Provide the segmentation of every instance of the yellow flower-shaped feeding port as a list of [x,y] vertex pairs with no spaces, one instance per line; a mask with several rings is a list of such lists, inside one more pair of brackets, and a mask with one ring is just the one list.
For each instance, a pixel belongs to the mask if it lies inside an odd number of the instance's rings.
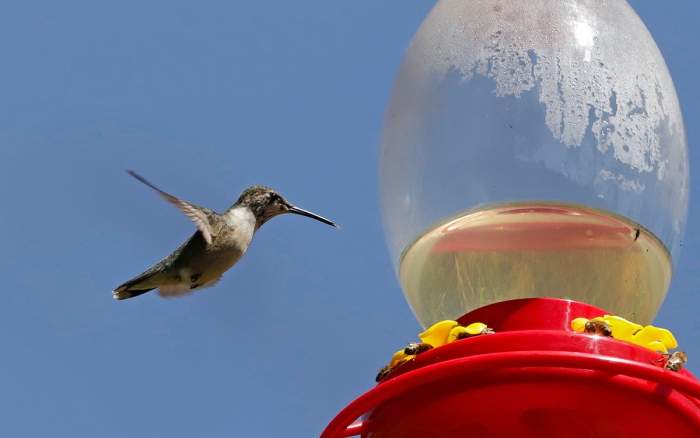
[[445,320],[435,324],[422,333],[418,335],[422,342],[431,345],[435,348],[447,344],[450,340],[450,334],[453,329],[457,327],[460,327],[458,322],[451,320]]
[[632,335],[645,327],[638,324],[631,322],[620,317],[609,315],[605,315],[602,317],[593,318],[593,320],[602,321],[608,324],[612,330],[614,338],[631,342]]
[[465,327],[458,324],[458,322],[451,320],[445,320],[435,324],[422,333],[418,335],[423,343],[429,344],[435,348],[457,340],[469,337],[494,332],[487,325],[479,322],[473,323]]
[[452,329],[449,334],[448,339],[448,343],[473,336],[489,333],[493,333],[493,331],[485,324],[477,322],[478,323],[473,323],[466,327],[461,326],[457,326]]
[[478,322],[474,323],[473,323],[466,327],[466,332],[471,335],[477,335],[484,334],[487,330],[491,330],[486,326],[488,325]]
[[667,354],[669,349],[674,349],[678,347],[677,341],[669,330],[659,328],[649,325],[632,335],[630,342]]
[[[416,345],[428,344],[433,348],[439,347],[451,342],[473,336],[490,333],[494,332],[484,324],[479,322],[471,324],[466,327],[461,326],[457,321],[451,320],[445,320],[435,324],[422,333],[418,335],[422,342]],[[416,357],[416,355],[410,354],[406,354],[407,348],[395,352],[389,364],[382,368],[377,376],[376,381],[379,382],[391,371],[402,364]],[[417,353],[421,353],[420,349]],[[427,349],[422,351],[429,351]]]
[[409,355],[405,354],[405,349],[404,349],[397,351],[393,356],[389,364],[389,365],[392,369],[401,364],[415,357],[414,355]]
[[589,320],[586,318],[577,318],[571,321],[571,328],[575,331],[581,333],[585,332],[585,325]]
[[[638,345],[664,354],[668,353],[668,349],[673,349],[678,347],[676,340],[669,330],[651,326],[642,326],[619,317],[611,315],[603,315],[605,316],[593,318],[592,321],[600,321],[606,323],[610,328],[612,332],[612,337]],[[586,325],[589,320],[585,318],[576,318],[571,322],[571,326],[574,331],[581,332],[585,332]]]

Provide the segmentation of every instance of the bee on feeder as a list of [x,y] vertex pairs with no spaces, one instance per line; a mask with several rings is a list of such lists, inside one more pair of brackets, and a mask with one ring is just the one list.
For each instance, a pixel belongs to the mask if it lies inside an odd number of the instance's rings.
[[597,320],[589,320],[585,323],[584,330],[587,333],[595,334],[601,336],[612,337],[612,331],[610,327],[606,322]]

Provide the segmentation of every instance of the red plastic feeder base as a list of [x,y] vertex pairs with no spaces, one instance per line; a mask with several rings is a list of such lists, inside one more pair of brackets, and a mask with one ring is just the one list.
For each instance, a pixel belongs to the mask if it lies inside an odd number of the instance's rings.
[[630,343],[610,338],[574,332],[569,325],[577,317],[593,318],[609,313],[590,305],[560,299],[522,299],[493,304],[468,313],[458,320],[463,326],[482,321],[497,333],[460,340],[428,351],[392,371],[382,382],[350,404],[333,419],[320,437],[327,438],[358,436],[370,438],[411,437],[431,438],[484,437],[648,437],[655,436],[700,437],[700,382],[685,369],[677,373],[662,368],[659,354]]

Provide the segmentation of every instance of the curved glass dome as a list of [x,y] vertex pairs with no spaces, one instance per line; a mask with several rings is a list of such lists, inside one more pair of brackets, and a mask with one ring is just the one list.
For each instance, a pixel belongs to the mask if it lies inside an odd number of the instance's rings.
[[387,243],[405,294],[419,321],[426,326],[494,302],[523,297],[561,297],[590,303],[643,324],[651,323],[670,285],[673,261],[678,257],[685,225],[689,188],[686,137],[679,103],[665,62],[646,27],[624,0],[478,0],[440,0],[412,40],[395,81],[385,117],[379,166],[380,199]]

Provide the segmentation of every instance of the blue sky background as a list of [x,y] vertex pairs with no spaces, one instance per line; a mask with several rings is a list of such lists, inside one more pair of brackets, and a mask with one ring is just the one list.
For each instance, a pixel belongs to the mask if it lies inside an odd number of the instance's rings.
[[[4,210],[0,239],[0,273],[3,280],[0,324],[0,435],[73,437],[314,436],[350,401],[373,386],[376,371],[398,347],[421,331],[401,293],[384,244],[376,188],[377,154],[384,110],[395,75],[409,41],[434,3],[429,1],[201,1],[39,2],[6,0],[0,3],[0,196]],[[165,257],[194,231],[194,226],[176,210],[124,172],[132,168],[175,196],[220,212],[230,206],[246,186],[260,183],[277,189],[292,202],[340,223],[342,231],[291,214],[264,225],[244,259],[215,288],[180,300],[164,300],[153,294],[117,303],[110,290]],[[691,204],[683,252],[670,293],[654,324],[671,329],[689,356],[689,370],[700,374],[700,339],[697,312],[700,307],[699,157],[700,127],[700,37],[698,1],[630,1],[650,29],[673,75],[685,117],[691,160]]]

